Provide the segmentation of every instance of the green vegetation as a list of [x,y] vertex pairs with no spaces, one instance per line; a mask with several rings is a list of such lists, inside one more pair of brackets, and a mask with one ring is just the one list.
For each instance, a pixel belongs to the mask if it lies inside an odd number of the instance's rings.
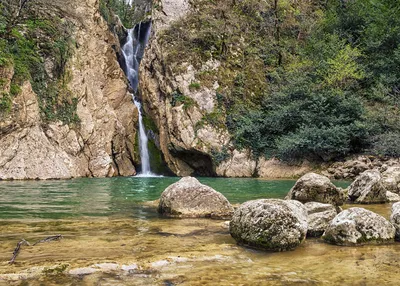
[[135,13],[134,6],[127,5],[125,0],[100,0],[99,9],[100,7],[100,12],[103,17],[109,25],[115,24],[114,14],[115,16],[117,14],[125,28],[132,28],[134,24],[133,21],[134,11]]
[[211,151],[211,155],[214,165],[217,166],[223,162],[230,158],[230,155],[226,146],[223,146],[220,151],[218,150],[212,149]]
[[176,106],[184,105],[183,106],[183,108],[186,110],[195,105],[197,103],[190,97],[183,95],[178,89],[171,94],[171,105],[175,107]]
[[201,86],[200,84],[196,82],[192,82],[189,86],[189,88],[191,91],[198,90],[202,87]]
[[[70,78],[66,67],[68,59],[72,56],[74,42],[71,35],[73,28],[72,24],[67,21],[56,16],[49,18],[38,13],[40,7],[33,1],[20,1],[12,0],[5,4],[0,4],[1,15],[0,20],[0,69],[8,69],[11,65],[14,70],[9,93],[4,93],[0,105],[0,113],[10,112],[12,99],[20,93],[22,84],[26,81],[30,81],[33,89],[38,96],[42,119],[46,121],[54,121],[59,120],[67,124],[80,122],[76,112],[77,100],[66,87]],[[45,62],[49,63],[46,70]],[[0,79],[3,83],[6,79]]]
[[[275,156],[288,161],[310,160],[317,161],[330,161],[355,153],[363,153],[399,157],[400,150],[397,146],[400,138],[400,17],[400,2],[391,0],[366,1],[362,0],[342,1],[337,0],[317,1],[273,0],[260,1],[252,0],[243,1],[199,0],[194,2],[194,11],[183,20],[177,22],[161,36],[160,43],[167,52],[166,60],[174,73],[184,72],[185,62],[189,62],[199,70],[196,85],[211,87],[216,80],[220,86],[217,92],[218,110],[204,118],[215,126],[226,125],[233,137],[236,147],[251,149],[255,155]],[[209,60],[218,60],[221,66],[215,71],[203,71],[202,64]]]

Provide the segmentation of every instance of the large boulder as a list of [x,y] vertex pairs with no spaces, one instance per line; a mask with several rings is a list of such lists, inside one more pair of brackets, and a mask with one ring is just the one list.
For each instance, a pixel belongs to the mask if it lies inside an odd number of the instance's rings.
[[386,191],[386,195],[388,203],[389,202],[399,202],[400,200],[400,195],[396,193],[393,193],[389,191]]
[[395,235],[395,228],[390,222],[383,217],[373,212],[362,208],[354,207],[341,212],[333,219],[323,235],[323,239],[330,243],[338,245],[358,245],[372,243],[382,243],[393,242]]
[[400,202],[399,202],[392,204],[392,212],[390,218],[390,222],[392,223],[396,230],[395,239],[399,241],[400,241]]
[[316,202],[309,202],[303,205],[307,208],[308,216],[308,224],[307,237],[321,237],[324,232],[327,228],[332,220],[336,217],[337,213],[335,206],[328,204],[324,204]]
[[400,166],[391,166],[393,167],[389,167],[382,173],[382,177],[381,182],[387,191],[394,193],[400,194]]
[[238,244],[255,248],[271,251],[285,251],[294,249],[305,239],[307,231],[307,211],[303,204],[297,201],[291,200],[267,199],[261,199],[246,202],[241,205],[235,211],[230,224],[230,232],[232,237],[236,240]]
[[230,218],[233,212],[233,208],[227,199],[220,193],[208,186],[202,184],[196,179],[192,177],[184,177],[179,181],[167,187],[161,196],[158,208],[158,212],[169,217],[200,217],[223,218]]
[[369,170],[364,172],[359,176],[356,179],[349,187],[348,195],[350,200],[355,203],[367,204],[372,203],[383,203],[387,201],[386,191],[387,191],[381,181],[382,178],[380,172],[377,170]]
[[336,187],[327,177],[313,173],[307,173],[299,179],[290,191],[286,197],[286,199],[297,200],[303,203],[312,202],[316,202],[332,204],[336,206],[340,206],[344,203],[345,199],[344,191],[340,188]]

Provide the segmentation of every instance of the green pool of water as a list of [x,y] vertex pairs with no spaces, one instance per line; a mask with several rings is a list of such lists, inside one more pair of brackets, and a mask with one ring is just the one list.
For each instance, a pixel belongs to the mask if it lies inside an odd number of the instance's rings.
[[[146,208],[140,203],[158,199],[163,190],[171,184],[180,179],[176,177],[163,177],[149,178],[127,177],[125,178],[115,178],[93,179],[83,178],[71,180],[41,181],[6,181],[0,182],[0,219],[54,219],[105,216],[124,216],[140,218],[150,218],[156,216],[153,209]],[[230,202],[235,204],[244,202],[248,200],[263,198],[283,198],[294,184],[295,180],[273,180],[226,178],[198,178],[202,183],[210,186],[225,195]],[[337,186],[347,187],[348,182],[336,182]]]

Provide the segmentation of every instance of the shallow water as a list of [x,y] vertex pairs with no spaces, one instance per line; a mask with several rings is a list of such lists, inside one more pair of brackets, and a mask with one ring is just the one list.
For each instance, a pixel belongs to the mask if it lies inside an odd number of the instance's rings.
[[[111,179],[82,179],[63,181],[0,182],[0,284],[23,285],[375,285],[398,285],[400,260],[398,256],[400,244],[363,246],[359,247],[340,247],[327,244],[319,239],[309,239],[294,251],[282,253],[270,253],[243,248],[236,245],[223,221],[206,219],[168,219],[157,216],[154,204],[148,202],[157,199],[166,186],[174,182],[177,178],[115,178]],[[295,181],[270,181],[251,179],[225,179],[203,178],[199,180],[224,194],[233,204],[256,198],[283,198]],[[23,247],[14,265],[7,265],[17,242],[23,237],[32,243],[54,234],[62,234],[64,238],[58,241]],[[364,206],[388,217],[390,210],[390,204]],[[90,275],[69,275],[69,271],[80,267],[90,267],[96,272]],[[98,266],[92,266],[99,263],[111,263]],[[346,186],[347,182],[340,182],[340,186]]]

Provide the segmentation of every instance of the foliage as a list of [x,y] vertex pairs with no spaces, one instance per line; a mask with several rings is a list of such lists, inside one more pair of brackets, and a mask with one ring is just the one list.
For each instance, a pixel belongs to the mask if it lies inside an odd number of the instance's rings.
[[399,158],[400,156],[400,133],[398,132],[390,132],[379,135],[373,138],[371,153],[375,155],[384,156],[394,157]]
[[184,95],[178,90],[175,90],[171,95],[171,104],[173,107],[181,105],[183,105],[183,108],[186,110],[195,105],[196,103],[192,98]]
[[[76,112],[77,100],[66,87],[69,79],[67,68],[67,63],[73,52],[74,43],[72,36],[73,25],[68,20],[62,20],[57,16],[49,16],[45,14],[40,14],[39,4],[34,1],[21,1],[11,0],[5,5],[0,3],[0,8],[3,12],[0,18],[0,32],[3,36],[0,40],[0,68],[13,65],[14,72],[8,97],[3,97],[3,101],[1,111],[6,111],[2,108],[6,105],[9,112],[11,105],[3,102],[12,102],[12,98],[20,93],[22,84],[26,81],[30,81],[33,89],[38,96],[42,119],[46,121],[53,121],[60,120],[66,124],[79,122]],[[51,69],[45,70],[45,59],[53,64]]]
[[230,155],[226,146],[222,146],[221,150],[212,149],[211,152],[212,159],[215,166],[217,166],[221,164],[223,162],[230,158]]
[[189,86],[189,88],[191,91],[198,90],[202,87],[201,86],[200,83],[196,82],[192,82]]
[[120,19],[123,25],[128,29],[133,27],[134,6],[127,4],[125,0],[100,0],[99,6],[100,12],[103,17],[109,25],[115,24],[114,15],[117,15]]
[[[362,0],[342,1],[333,0],[321,1],[271,0],[261,1],[252,0],[240,1],[216,1],[194,0],[194,12],[183,20],[177,22],[161,35],[160,43],[166,52],[166,59],[174,73],[184,72],[188,62],[200,71],[196,76],[199,85],[211,88],[216,80],[219,85],[217,92],[218,109],[204,117],[200,124],[209,123],[215,126],[226,125],[233,137],[236,148],[251,148],[254,155],[275,156],[289,161],[306,159],[321,161],[334,160],[353,153],[364,152],[394,156],[398,154],[396,137],[400,132],[400,16],[400,2],[391,0],[367,1]],[[218,70],[204,70],[203,63],[210,60],[219,60]]]
[[4,93],[4,91],[0,96],[0,114],[2,113],[6,113],[10,111],[11,110],[12,102],[10,95],[8,93]]

